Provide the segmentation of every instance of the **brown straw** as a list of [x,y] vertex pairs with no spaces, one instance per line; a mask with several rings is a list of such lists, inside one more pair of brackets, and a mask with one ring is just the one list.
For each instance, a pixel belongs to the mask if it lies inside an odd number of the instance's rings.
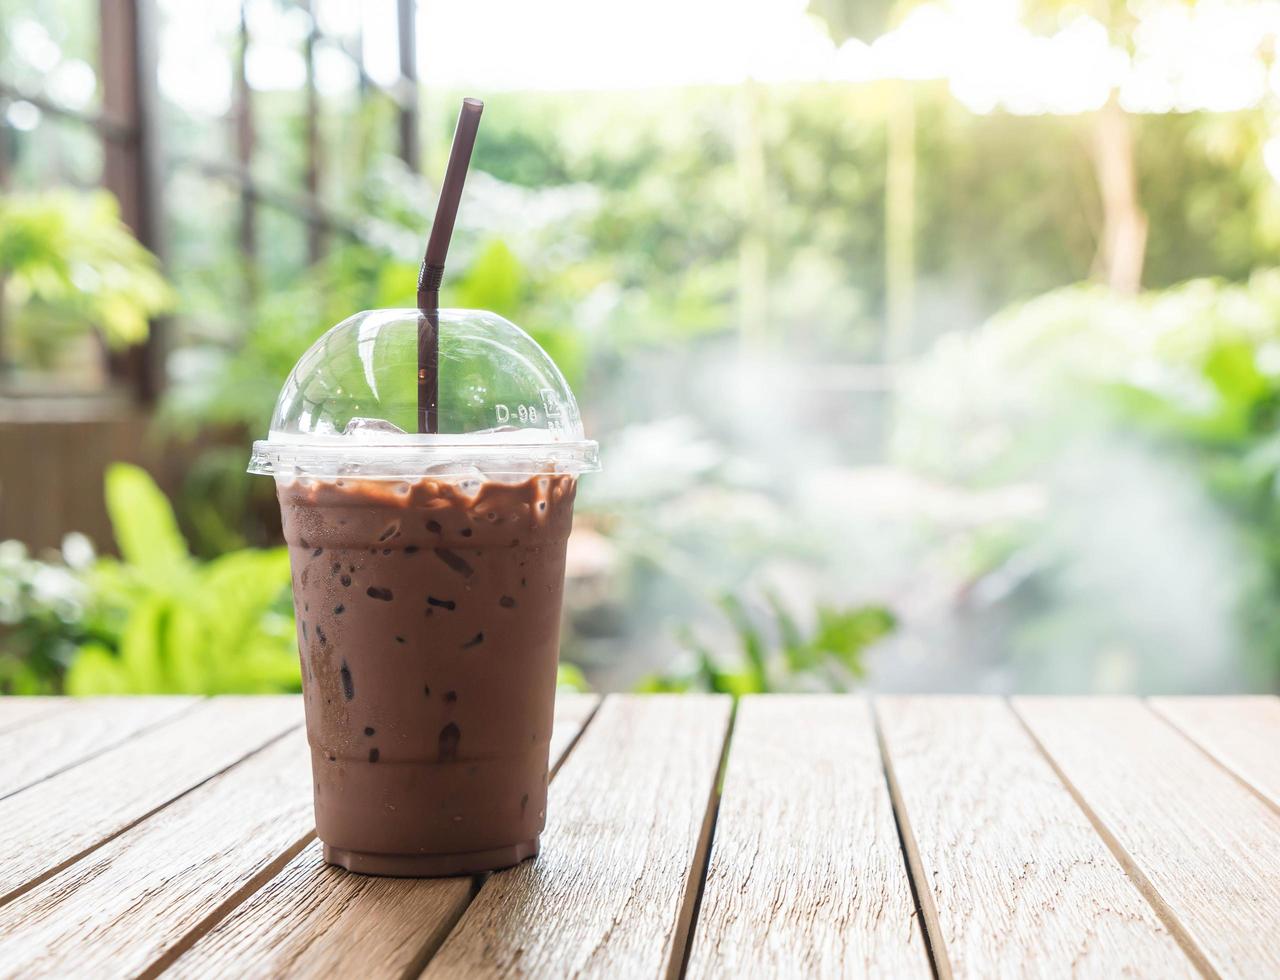
[[463,102],[455,130],[451,151],[433,224],[420,271],[417,290],[418,322],[418,432],[423,433],[438,433],[439,353],[439,288],[443,277],[446,257],[483,108],[483,101],[467,97]]

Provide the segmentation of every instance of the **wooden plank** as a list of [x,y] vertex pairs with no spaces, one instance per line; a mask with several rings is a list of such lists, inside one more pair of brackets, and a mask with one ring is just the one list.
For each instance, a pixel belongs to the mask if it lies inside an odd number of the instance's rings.
[[302,709],[300,697],[217,698],[120,746],[0,801],[0,904],[10,899],[36,882],[257,749],[301,722]]
[[313,830],[310,760],[305,733],[298,729],[179,799],[0,910],[0,975],[37,977],[154,975],[193,936],[214,923],[297,853]]
[[1273,941],[1280,916],[1280,816],[1136,699],[1018,698],[1013,705],[1094,822],[1162,918],[1206,972],[1239,977],[1280,976],[1280,942]]
[[549,753],[551,773],[555,773],[567,758],[567,754],[601,703],[598,695],[590,694],[564,693],[557,695]]
[[397,978],[415,975],[425,958],[439,946],[474,894],[472,877],[429,879],[384,878],[355,874],[324,864],[321,841],[313,839],[283,870],[199,940],[165,972],[166,978],[201,977],[324,977]]
[[987,697],[877,698],[876,706],[894,798],[940,977],[1058,977],[1067,975],[1193,977],[1200,975],[1103,842],[1004,701]]
[[49,716],[56,712],[68,709],[74,703],[72,698],[64,697],[45,696],[33,697],[10,696],[0,696],[0,732],[7,732],[32,721]]
[[[305,977],[344,976],[368,978],[412,976],[438,947],[475,894],[471,877],[427,880],[377,878],[349,873],[323,864],[320,841],[313,841],[274,878],[178,959],[166,976]],[[552,771],[590,716],[599,699],[592,695],[563,695],[558,698],[551,748]]]
[[191,697],[108,697],[76,700],[69,710],[55,713],[0,736],[0,797],[9,795],[83,760],[124,742],[136,733],[174,716],[196,704],[199,699]]
[[1272,696],[1246,696],[1242,697],[1162,697],[1149,699],[1150,705],[1276,809],[1280,812],[1280,699]]
[[748,696],[739,705],[716,826],[714,843],[687,973],[691,977],[784,976],[860,976],[931,977],[932,973],[919,926],[867,701],[859,696]]
[[715,784],[731,710],[728,697],[696,695],[609,696],[552,784],[542,852],[536,861],[491,875],[427,969],[424,977],[489,976],[497,975],[635,977],[675,975],[683,958],[684,936],[710,831]]

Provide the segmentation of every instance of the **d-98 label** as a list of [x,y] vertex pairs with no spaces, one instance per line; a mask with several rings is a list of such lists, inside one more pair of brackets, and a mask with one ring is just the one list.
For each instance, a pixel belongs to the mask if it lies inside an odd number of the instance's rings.
[[537,423],[539,419],[539,411],[536,406],[525,404],[520,404],[514,407],[514,411],[509,405],[499,403],[495,406],[496,420],[499,425],[511,423],[513,415],[522,424],[528,425]]

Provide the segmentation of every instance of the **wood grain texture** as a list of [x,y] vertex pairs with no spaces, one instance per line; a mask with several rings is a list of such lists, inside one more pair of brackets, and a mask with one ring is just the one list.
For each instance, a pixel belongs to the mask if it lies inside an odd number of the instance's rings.
[[1134,879],[1189,951],[1210,971],[1228,977],[1280,976],[1280,942],[1276,941],[1280,910],[1280,816],[1147,707],[1132,698],[1017,698],[1013,705],[1101,831],[1108,837]]
[[441,943],[469,902],[474,890],[473,878],[403,879],[358,875],[324,864],[321,841],[315,839],[260,890],[202,938],[164,973],[165,978],[225,977],[252,978],[281,977],[320,977],[401,978]]
[[[398,978],[417,973],[425,959],[436,950],[472,898],[474,885],[470,877],[427,880],[380,878],[352,874],[323,864],[321,842],[313,841],[275,877],[179,958],[165,977],[323,977]],[[557,700],[551,751],[553,767],[573,741],[599,701],[593,695],[561,695]]]
[[729,698],[697,695],[608,696],[551,786],[548,821],[539,858],[490,877],[425,972],[426,977],[498,976],[642,978],[662,976],[683,957],[678,938],[690,888],[690,867],[698,866],[730,713]]
[[107,697],[76,700],[69,709],[39,718],[0,735],[0,797],[9,795],[55,773],[123,742],[136,733],[192,707],[198,699],[191,697]]
[[810,695],[745,697],[739,704],[716,823],[715,836],[687,973],[688,977],[931,977],[931,968],[920,931],[867,701],[860,697]]
[[1150,705],[1280,812],[1280,699],[1272,696],[1249,697],[1162,697],[1149,699]]
[[184,796],[7,905],[0,912],[0,975],[25,977],[134,976],[152,971],[192,934],[218,918],[264,875],[272,873],[300,848],[313,829],[310,761],[304,732],[298,729]]
[[0,695],[0,732],[6,732],[31,721],[51,715],[56,712],[67,709],[74,703],[74,699],[67,697],[25,697]]
[[0,801],[0,902],[175,798],[303,721],[300,697],[267,697],[217,698],[92,759]]
[[1200,975],[1135,887],[1003,699],[978,697],[877,698],[876,707],[895,798],[940,976],[974,977],[1148,976],[1170,978]]

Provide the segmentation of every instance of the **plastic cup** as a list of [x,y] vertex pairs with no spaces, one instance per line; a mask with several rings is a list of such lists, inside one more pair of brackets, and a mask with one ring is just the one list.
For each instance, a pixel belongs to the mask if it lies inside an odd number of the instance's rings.
[[544,822],[566,549],[579,474],[598,468],[595,443],[585,440],[575,399],[553,361],[528,335],[502,317],[477,311],[440,310],[440,433],[412,434],[416,410],[417,310],[361,312],[331,329],[299,360],[279,396],[269,438],[255,443],[249,472],[274,475],[290,554],[307,727],[312,756],[317,829],[327,861],[356,872],[406,876],[467,874],[506,867],[535,854]]

